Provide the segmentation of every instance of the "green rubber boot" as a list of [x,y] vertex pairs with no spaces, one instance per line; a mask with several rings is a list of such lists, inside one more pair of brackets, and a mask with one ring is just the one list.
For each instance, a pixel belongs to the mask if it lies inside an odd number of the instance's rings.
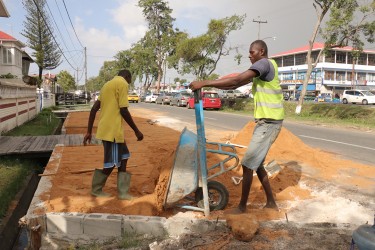
[[107,180],[108,176],[103,173],[102,172],[100,169],[95,169],[92,181],[92,188],[91,193],[93,196],[100,197],[107,197],[111,196],[111,195],[102,191],[103,188]]
[[130,200],[134,198],[134,197],[129,194],[128,191],[129,191],[131,175],[129,173],[125,172],[118,172],[117,180],[118,194],[118,198],[121,200]]

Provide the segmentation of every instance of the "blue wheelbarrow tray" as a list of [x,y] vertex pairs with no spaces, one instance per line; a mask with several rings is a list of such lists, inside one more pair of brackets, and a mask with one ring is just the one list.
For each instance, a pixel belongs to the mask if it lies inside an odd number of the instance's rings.
[[165,203],[166,206],[174,204],[182,199],[187,195],[191,193],[197,189],[198,185],[198,160],[196,156],[197,154],[197,136],[192,132],[184,128],[180,136],[179,142],[175,154],[174,165],[170,175],[166,194]]
[[[198,156],[198,144],[197,135],[186,128],[184,128],[180,136],[179,142],[175,154],[174,164],[170,174],[166,195],[164,202],[164,206],[167,207],[174,205],[187,196],[197,190],[200,185],[199,178],[200,170]],[[206,149],[206,152],[225,156],[225,158],[217,163],[207,168],[208,171],[216,169],[216,172],[206,178],[210,179],[229,171],[238,166],[239,160],[234,146],[223,143],[211,142],[205,142],[211,146],[211,149]],[[230,162],[229,166],[225,165]]]

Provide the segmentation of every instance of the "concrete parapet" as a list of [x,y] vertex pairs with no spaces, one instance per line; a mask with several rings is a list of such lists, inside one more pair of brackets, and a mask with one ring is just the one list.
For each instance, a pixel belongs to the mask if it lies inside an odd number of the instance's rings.
[[83,225],[83,221],[85,216],[85,214],[79,213],[47,213],[46,216],[47,232],[50,233],[60,233],[65,234],[80,235],[84,233]]
[[161,236],[166,235],[165,226],[166,218],[162,217],[150,216],[124,216],[124,232],[125,234],[130,233],[141,234],[145,234],[157,236]]
[[38,224],[43,227],[42,234],[42,249],[61,249],[62,245],[68,247],[75,243],[79,243],[84,245],[94,241],[99,241],[115,237],[116,238],[134,234],[139,235],[147,235],[159,237],[175,237],[185,233],[203,233],[216,230],[220,227],[226,227],[226,222],[222,220],[209,220],[202,218],[194,218],[194,215],[187,212],[185,213],[179,213],[178,215],[168,218],[153,216],[124,215],[116,214],[108,214],[94,213],[90,214],[76,213],[51,213],[38,217]]
[[203,233],[215,230],[219,227],[226,227],[226,220],[211,220],[194,218],[194,216],[190,217],[184,217],[178,216],[171,217],[166,220],[165,227],[166,231],[169,236],[177,236],[182,234],[199,233]]
[[84,217],[83,222],[83,228],[84,234],[101,237],[116,237],[122,235],[123,215],[108,214],[92,213],[94,214],[89,214]]

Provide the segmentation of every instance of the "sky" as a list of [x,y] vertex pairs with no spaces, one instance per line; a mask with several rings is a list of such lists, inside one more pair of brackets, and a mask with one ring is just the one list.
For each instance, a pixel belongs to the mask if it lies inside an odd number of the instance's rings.
[[[211,19],[219,19],[235,15],[247,15],[242,29],[230,33],[226,47],[238,47],[238,51],[243,57],[241,64],[237,64],[234,59],[235,50],[228,56],[221,59],[215,72],[221,76],[236,72],[242,72],[249,68],[250,64],[248,57],[249,44],[256,39],[263,39],[268,44],[270,56],[289,50],[307,45],[313,31],[317,18],[313,4],[314,0],[264,0],[260,1],[238,0],[225,1],[221,0],[191,0],[187,2],[179,0],[168,0],[169,7],[173,10],[171,17],[175,18],[174,27],[186,32],[192,37],[206,33],[208,24]],[[47,0],[47,12],[49,13],[56,40],[64,54],[62,58],[64,62],[50,73],[57,74],[63,69],[78,78],[78,84],[84,84],[85,80],[84,63],[84,46],[87,50],[87,78],[97,76],[104,61],[110,61],[119,51],[128,49],[143,37],[147,29],[147,25],[137,0]],[[11,35],[26,44],[27,40],[21,35],[24,25],[26,12],[22,4],[22,0],[3,0],[10,15],[10,18],[0,18],[0,30]],[[187,75],[183,76],[171,69],[167,69],[164,82],[171,83],[176,76],[193,82],[194,76]],[[32,63],[29,74],[37,74],[37,66]],[[30,56],[32,51],[25,47]],[[318,35],[317,41],[322,41]]]

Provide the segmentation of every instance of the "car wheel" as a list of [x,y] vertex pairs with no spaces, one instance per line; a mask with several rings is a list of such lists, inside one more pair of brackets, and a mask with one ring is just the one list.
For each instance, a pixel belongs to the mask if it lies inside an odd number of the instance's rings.
[[342,100],[343,104],[348,104],[347,98],[346,100],[345,98]]
[[[210,181],[207,183],[208,195],[209,207],[211,211],[217,210],[221,210],[225,208],[227,206],[229,198],[229,193],[225,186],[221,183],[216,181]],[[200,186],[195,193],[195,201],[197,202],[198,206],[199,207],[203,208],[203,190]]]
[[363,106],[364,105],[368,105],[368,101],[365,99],[363,100],[362,101]]

